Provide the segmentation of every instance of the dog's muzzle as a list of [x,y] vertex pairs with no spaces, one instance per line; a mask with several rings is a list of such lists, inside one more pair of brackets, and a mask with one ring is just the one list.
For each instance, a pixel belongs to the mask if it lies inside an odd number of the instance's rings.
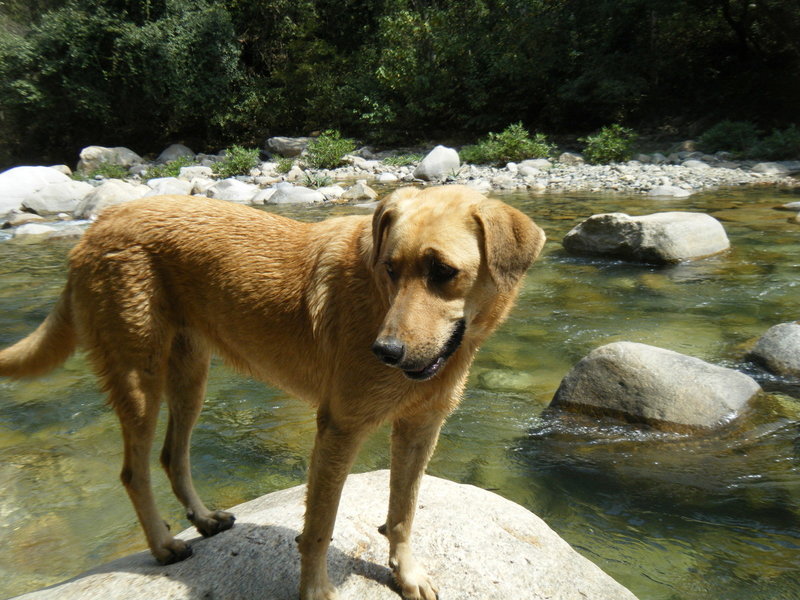
[[432,378],[443,367],[447,360],[459,347],[463,340],[466,328],[465,320],[461,319],[456,324],[450,337],[439,354],[429,363],[421,367],[411,364],[404,364],[403,360],[406,353],[406,348],[402,341],[394,337],[379,338],[372,346],[373,353],[386,365],[400,368],[409,379],[422,381]]

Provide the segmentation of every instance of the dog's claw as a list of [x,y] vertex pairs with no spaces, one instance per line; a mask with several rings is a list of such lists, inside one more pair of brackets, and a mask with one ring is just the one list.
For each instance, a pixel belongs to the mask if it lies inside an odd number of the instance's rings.
[[197,517],[192,510],[187,512],[187,517],[204,537],[210,537],[233,527],[235,520],[235,515],[224,511],[215,511],[206,517]]
[[190,546],[182,540],[173,539],[169,543],[162,547],[158,553],[154,552],[155,557],[160,564],[164,566],[182,561],[192,556],[193,552]]

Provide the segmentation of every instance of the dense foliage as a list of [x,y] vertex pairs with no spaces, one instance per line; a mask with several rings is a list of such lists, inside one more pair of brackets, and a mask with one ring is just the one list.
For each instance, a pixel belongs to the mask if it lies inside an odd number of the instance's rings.
[[466,142],[520,121],[530,130],[581,133],[615,122],[638,128],[662,126],[703,130],[722,120],[755,122],[766,131],[785,131],[796,119],[800,92],[800,0],[618,0],[610,3],[585,0],[150,0],[6,0],[0,4],[0,165],[27,160],[73,160],[80,148],[90,144],[127,145],[139,152],[156,152],[175,140],[206,151],[231,145],[260,146],[267,135],[304,134],[314,130],[337,129],[365,141],[397,142],[446,137]]

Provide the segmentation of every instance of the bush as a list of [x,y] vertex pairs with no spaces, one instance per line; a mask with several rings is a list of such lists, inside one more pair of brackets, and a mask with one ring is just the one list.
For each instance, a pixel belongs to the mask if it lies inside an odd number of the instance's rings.
[[636,138],[635,132],[618,124],[612,124],[601,129],[598,133],[578,140],[586,145],[583,151],[584,159],[593,164],[601,164],[615,162],[624,162],[630,159],[632,155],[632,148]]
[[281,157],[277,159],[277,163],[276,170],[280,173],[286,174],[291,170],[294,164],[294,159],[289,157]]
[[759,136],[758,128],[753,123],[746,121],[731,121],[727,120],[718,123],[703,133],[698,140],[700,148],[704,151],[709,153],[723,151],[738,153],[743,153],[757,143]]
[[472,146],[465,146],[459,154],[464,162],[475,164],[488,164],[502,166],[509,162],[516,162],[527,159],[538,158],[547,158],[555,153],[555,146],[547,141],[546,137],[542,134],[535,134],[532,139],[529,133],[523,126],[521,122],[509,126],[500,133],[489,133],[485,139]]
[[407,154],[399,154],[385,158],[382,162],[387,165],[396,167],[409,166],[419,163],[423,158],[423,154],[413,153]]
[[309,167],[320,169],[332,169],[343,165],[343,157],[354,150],[356,146],[352,139],[342,138],[340,132],[336,130],[327,130],[318,137],[309,142],[305,159]]
[[163,164],[149,166],[146,172],[146,176],[151,179],[167,177],[178,177],[180,174],[180,169],[195,164],[193,160],[188,157],[181,157],[175,160]]
[[795,124],[783,130],[775,130],[769,135],[755,144],[747,151],[747,155],[753,158],[757,158],[771,160],[777,160],[796,159],[800,158],[800,131]]
[[251,170],[259,164],[259,149],[247,149],[238,145],[234,145],[225,151],[224,158],[213,165],[212,170],[218,176],[224,178],[240,175],[248,175]]
[[98,164],[97,168],[85,174],[77,172],[72,175],[73,179],[84,181],[98,178],[109,179],[125,179],[130,176],[130,172],[128,168],[122,165],[105,162]]

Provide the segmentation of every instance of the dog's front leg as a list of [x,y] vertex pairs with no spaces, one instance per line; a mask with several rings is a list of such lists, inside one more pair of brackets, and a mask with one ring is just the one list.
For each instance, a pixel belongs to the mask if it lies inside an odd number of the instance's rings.
[[410,541],[412,527],[422,475],[435,447],[445,415],[426,414],[397,420],[393,423],[389,510],[386,524],[381,530],[388,538],[390,545],[390,563],[405,600],[436,600],[438,591],[425,570],[414,558]]
[[300,600],[336,600],[339,596],[328,578],[327,565],[327,552],[332,536],[342,488],[364,436],[363,428],[346,429],[321,409],[317,417],[317,432],[309,470],[304,529],[298,541],[301,559]]

